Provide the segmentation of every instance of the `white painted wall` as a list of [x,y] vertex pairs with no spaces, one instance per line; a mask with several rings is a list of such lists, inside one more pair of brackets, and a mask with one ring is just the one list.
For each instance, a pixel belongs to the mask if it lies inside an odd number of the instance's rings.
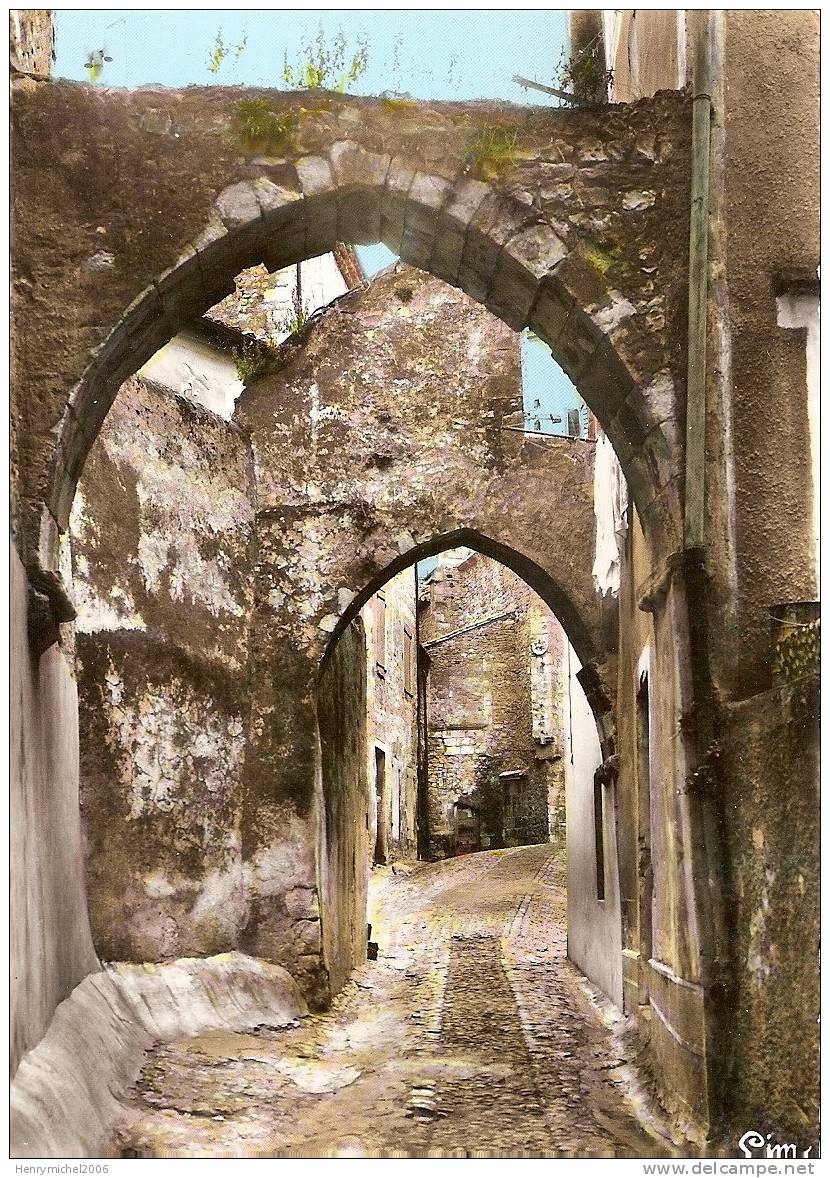
[[[232,416],[236,401],[244,386],[237,376],[233,355],[186,329],[180,332],[139,370],[138,374],[184,396],[229,420]],[[308,314],[328,304],[348,290],[333,253],[329,253],[301,262],[301,293],[303,306]],[[290,266],[274,274],[266,298],[267,310],[274,341],[281,342],[289,335],[288,331],[279,329],[279,325],[291,314],[297,285],[297,271],[295,266]]]
[[232,416],[236,400],[244,386],[237,376],[233,357],[208,341],[187,330],[182,330],[138,371],[138,376],[152,381],[203,406],[226,419]]
[[812,529],[814,552],[816,587],[816,599],[820,594],[820,413],[819,405],[820,387],[820,332],[819,295],[781,295],[777,300],[777,321],[780,327],[794,329],[807,328],[806,355],[807,407],[810,447],[810,461],[812,492]]
[[56,1007],[86,975],[100,968],[93,946],[87,911],[78,791],[78,707],[75,677],[63,649],[55,643],[38,660],[31,656],[27,634],[27,576],[14,547],[11,552],[12,617],[10,662],[11,750],[10,802],[12,817],[10,861],[12,1020],[12,1072],[23,1054],[35,1046],[46,1031]]
[[605,900],[597,900],[594,819],[594,773],[602,760],[595,721],[583,691],[576,678],[580,665],[573,648],[569,646],[567,665],[568,678],[566,704],[571,719],[565,726],[568,957],[622,1009],[622,944],[615,828],[615,795],[613,786],[604,786]]
[[614,597],[619,593],[622,558],[627,527],[628,488],[613,446],[603,432],[599,430],[596,445],[594,476],[595,554],[593,569],[594,582],[599,594],[611,593]]

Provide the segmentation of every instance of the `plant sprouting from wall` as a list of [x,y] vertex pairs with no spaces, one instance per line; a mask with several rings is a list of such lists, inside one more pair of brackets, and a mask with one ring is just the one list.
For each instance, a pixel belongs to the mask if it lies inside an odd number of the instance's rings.
[[234,60],[238,60],[247,47],[247,33],[243,34],[242,38],[234,48],[224,45],[221,28],[217,32],[208,60],[207,70],[214,75],[218,73],[229,54],[233,52]]
[[232,354],[238,378],[246,387],[267,373],[274,359],[274,350],[268,345],[258,340],[245,340],[240,347],[233,347]]
[[270,151],[278,151],[286,149],[290,144],[291,137],[298,124],[298,116],[292,112],[280,113],[265,99],[243,99],[236,104],[234,122],[235,132],[245,147],[251,150]]
[[493,179],[513,166],[517,157],[518,131],[495,126],[479,129],[471,138],[467,145],[464,158],[464,172],[474,174],[483,179]]
[[613,80],[613,71],[606,68],[604,47],[602,37],[598,34],[577,52],[568,55],[563,52],[558,68],[558,81],[560,86],[570,94],[573,105],[587,107],[607,105],[608,99],[608,89]]
[[290,306],[281,317],[277,320],[275,325],[279,333],[288,336],[300,331],[308,321],[312,313],[313,308],[304,299],[298,284],[293,291]]
[[299,59],[294,65],[290,64],[286,53],[283,68],[283,80],[290,89],[325,89],[343,93],[365,73],[368,65],[368,41],[364,34],[359,36],[354,48],[350,50],[343,30],[339,29],[332,41],[328,43],[321,23],[315,40],[302,43]]
[[105,63],[111,62],[112,58],[105,47],[87,52],[84,68],[91,82],[95,83],[99,80],[103,72]]
[[515,74],[512,80],[525,89],[533,89],[558,98],[569,105],[576,107],[594,107],[606,105],[608,101],[608,90],[613,81],[613,71],[606,68],[602,36],[598,34],[578,51],[570,54],[563,51],[557,70],[558,86],[550,86]]

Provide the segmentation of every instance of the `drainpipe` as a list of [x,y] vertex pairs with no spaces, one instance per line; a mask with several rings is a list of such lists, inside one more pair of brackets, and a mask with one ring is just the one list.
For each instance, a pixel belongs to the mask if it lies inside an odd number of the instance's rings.
[[691,199],[689,254],[688,356],[687,377],[686,468],[684,536],[684,548],[688,550],[704,549],[705,492],[706,346],[707,322],[709,203],[712,98],[709,52],[709,13],[697,12],[693,105]]
[[722,1129],[731,1084],[735,994],[729,898],[731,881],[722,788],[718,770],[716,708],[708,652],[709,581],[706,570],[705,499],[708,276],[708,241],[710,226],[710,169],[712,106],[711,36],[713,15],[702,9],[689,14],[695,21],[690,227],[685,509],[684,514],[684,565],[692,698],[689,751],[691,761],[687,789],[692,824],[692,848],[700,922],[700,964],[704,995],[710,1132]]

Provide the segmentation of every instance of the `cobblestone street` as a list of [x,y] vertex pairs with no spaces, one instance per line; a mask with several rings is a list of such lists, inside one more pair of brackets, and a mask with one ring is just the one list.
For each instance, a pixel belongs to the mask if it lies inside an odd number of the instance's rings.
[[122,1156],[523,1156],[578,1157],[672,1156],[674,1149],[645,1111],[615,1037],[565,956],[564,891],[559,882],[562,865],[548,845],[476,854],[444,862],[374,872],[370,913],[380,958],[363,966],[325,1014],[306,1018],[292,1028],[248,1034],[212,1034],[161,1046],[150,1054],[135,1095],[135,1116],[121,1138]]

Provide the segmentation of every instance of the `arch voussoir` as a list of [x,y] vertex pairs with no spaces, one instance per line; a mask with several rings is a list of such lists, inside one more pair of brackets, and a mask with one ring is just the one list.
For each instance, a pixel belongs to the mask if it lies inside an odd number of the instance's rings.
[[[627,114],[613,133],[589,114],[539,113],[537,131],[522,138],[520,162],[505,165],[504,174],[477,175],[469,157],[470,127],[480,127],[480,110],[447,110],[438,121],[425,116],[415,134],[401,133],[400,114],[362,99],[350,119],[304,121],[299,151],[287,139],[278,161],[228,152],[214,160],[215,141],[197,139],[204,120],[204,95],[187,92],[179,113],[194,151],[169,162],[178,185],[166,184],[164,209],[142,189],[138,160],[157,148],[154,138],[121,144],[116,133],[111,145],[135,201],[124,243],[117,241],[124,203],[104,186],[95,195],[95,223],[112,232],[113,264],[96,276],[97,321],[106,325],[139,285],[148,285],[94,355],[84,352],[96,340],[87,323],[80,323],[64,390],[51,381],[49,396],[56,400],[75,385],[72,407],[82,433],[66,417],[57,429],[42,428],[30,448],[40,455],[37,474],[22,468],[20,502],[48,502],[63,520],[78,436],[93,438],[117,387],[187,322],[232,292],[235,274],[258,261],[273,270],[331,250],[338,241],[385,242],[394,253],[465,291],[516,330],[529,327],[542,338],[599,418],[619,452],[639,509],[643,509],[674,480],[683,445],[658,425],[676,421],[678,392],[670,381],[651,395],[655,374],[669,371],[668,298],[682,286],[683,250],[661,254],[659,265],[642,268],[643,221],[637,210],[619,206],[619,186],[629,184],[620,137],[637,141],[650,112]],[[47,144],[58,142],[48,105],[32,94],[21,108]],[[661,158],[652,162],[667,195],[679,202],[687,180],[683,168]],[[56,448],[53,470],[60,470],[61,491],[49,495],[44,479],[52,435],[66,429],[71,438],[63,450]],[[29,184],[26,200],[56,221],[61,214],[51,194],[56,186]],[[559,165],[540,144],[549,135],[551,118],[573,164]],[[684,124],[683,102],[661,106],[673,128]],[[76,120],[73,131],[82,147],[89,137],[83,120]],[[107,95],[105,104],[119,110],[125,95]],[[130,245],[149,231],[145,255]],[[52,355],[42,361],[47,378],[56,366]],[[141,109],[146,99],[136,92],[127,103]],[[61,421],[61,405],[56,403],[50,422]],[[57,253],[57,243],[46,240],[43,249]],[[73,279],[69,266],[64,281],[71,292]],[[57,331],[48,346],[62,348]]]
[[459,275],[465,247],[468,228],[478,209],[486,198],[493,194],[493,188],[482,182],[462,176],[455,181],[448,192],[446,200],[436,218],[436,227],[434,245],[429,265],[430,272],[453,285],[460,286]]
[[436,214],[440,212],[449,195],[452,186],[450,181],[443,177],[416,172],[409,190],[409,197],[401,243],[400,255],[404,260],[425,270],[429,269],[434,249],[436,233]]
[[494,191],[482,201],[468,224],[464,248],[459,269],[459,285],[468,295],[485,304],[491,289],[502,248],[510,238],[538,219],[539,215],[537,211],[513,198]]
[[486,305],[490,310],[515,330],[520,331],[527,326],[532,308],[536,300],[540,283],[550,270],[567,256],[567,249],[549,224],[539,222],[519,231],[506,242],[499,255]]
[[370,244],[379,240],[381,235],[381,198],[392,161],[391,156],[368,151],[349,141],[338,141],[329,148],[329,159],[334,180],[339,192],[338,205],[338,239],[358,244]]
[[399,254],[406,221],[408,195],[417,170],[403,159],[392,158],[381,198],[381,240],[395,253]]
[[327,157],[316,155],[302,156],[294,162],[299,188],[305,203],[305,252],[309,257],[330,251],[337,239],[338,193],[330,161]]

